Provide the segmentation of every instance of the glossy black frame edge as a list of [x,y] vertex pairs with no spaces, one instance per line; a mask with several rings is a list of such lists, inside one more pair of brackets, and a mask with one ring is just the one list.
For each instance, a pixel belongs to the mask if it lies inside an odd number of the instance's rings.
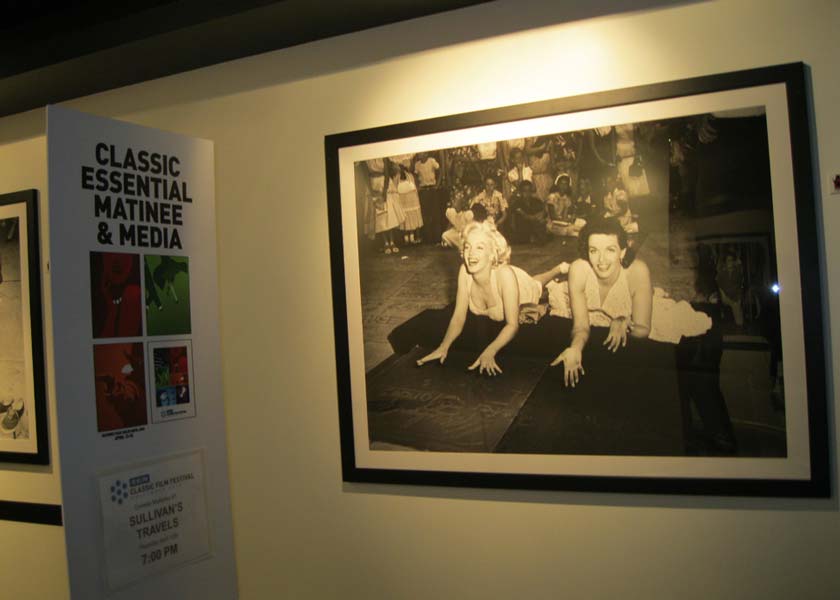
[[0,205],[8,205],[22,203],[26,205],[27,230],[30,322],[35,407],[36,413],[37,453],[9,452],[0,452],[0,463],[18,463],[44,465],[49,464],[49,456],[47,424],[47,408],[46,397],[42,307],[38,203],[38,193],[35,189],[9,193],[0,195]]
[[[510,489],[529,489],[600,492],[733,496],[808,497],[830,497],[832,492],[829,465],[826,374],[821,274],[811,266],[819,264],[818,230],[809,120],[810,97],[807,83],[808,67],[798,62],[528,103],[378,127],[325,136],[325,149],[331,270],[342,472],[344,482]],[[339,170],[339,150],[344,147],[392,139],[545,116],[773,84],[783,83],[786,87],[793,170],[802,293],[810,452],[810,480],[545,475],[380,469],[358,468],[355,461],[350,375]]]
[[7,501],[0,501],[0,520],[23,522],[37,524],[63,526],[62,508],[60,505]]

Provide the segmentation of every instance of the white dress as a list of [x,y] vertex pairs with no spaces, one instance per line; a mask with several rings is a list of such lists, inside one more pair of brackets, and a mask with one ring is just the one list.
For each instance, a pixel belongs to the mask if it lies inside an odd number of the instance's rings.
[[[694,310],[687,301],[675,302],[660,288],[653,288],[650,340],[677,344],[683,336],[690,337],[704,334],[712,327],[711,318],[704,313]],[[588,267],[584,291],[591,326],[602,327],[609,327],[613,319],[621,317],[630,319],[632,312],[632,301],[626,271],[623,267],[617,280],[601,303],[597,278],[589,263],[585,263]],[[546,285],[548,292],[550,315],[566,318],[572,318],[568,281],[551,282]]]
[[392,200],[397,209],[397,213],[402,215],[399,225],[401,230],[410,231],[418,229],[423,226],[423,223],[419,198],[415,182],[414,177],[411,173],[406,173],[406,179],[394,178],[390,178],[388,182],[387,195],[387,199]]
[[375,203],[371,203],[371,207],[375,212],[374,227],[375,233],[381,233],[398,227],[405,219],[404,215],[401,208],[394,200],[393,196],[389,194],[385,196],[384,201],[378,205]]

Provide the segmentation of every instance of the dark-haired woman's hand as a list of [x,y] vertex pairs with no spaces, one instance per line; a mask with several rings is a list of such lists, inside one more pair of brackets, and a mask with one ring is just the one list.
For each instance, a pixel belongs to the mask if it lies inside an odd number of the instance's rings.
[[620,317],[612,320],[609,330],[609,334],[602,345],[607,346],[610,351],[614,353],[621,347],[626,346],[630,320]]
[[566,386],[575,387],[581,376],[586,373],[582,365],[582,356],[580,351],[573,347],[567,347],[555,360],[550,363],[550,366],[556,366],[562,362],[564,366],[564,381]]

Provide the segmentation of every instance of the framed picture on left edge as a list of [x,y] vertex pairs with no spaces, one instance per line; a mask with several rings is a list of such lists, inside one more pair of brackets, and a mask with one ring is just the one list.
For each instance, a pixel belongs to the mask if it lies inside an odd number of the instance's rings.
[[0,462],[42,464],[49,464],[43,342],[38,212],[38,195],[36,190],[27,190],[0,195]]
[[343,478],[360,482],[617,492],[820,497],[830,494],[822,290],[808,111],[807,67],[795,63],[492,109],[327,136],[325,146]]

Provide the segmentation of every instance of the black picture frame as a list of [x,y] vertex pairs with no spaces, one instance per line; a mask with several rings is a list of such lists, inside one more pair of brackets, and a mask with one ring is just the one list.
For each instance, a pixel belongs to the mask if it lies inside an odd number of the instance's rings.
[[[0,233],[4,238],[1,242],[17,247],[17,264],[6,265],[7,283],[12,272],[21,274],[18,281],[14,282],[20,314],[16,316],[16,326],[22,326],[22,340],[23,354],[20,361],[20,381],[9,383],[7,389],[17,390],[14,396],[24,402],[25,409],[21,410],[14,429],[3,430],[6,439],[0,441],[0,463],[18,463],[40,465],[49,464],[49,456],[44,358],[38,204],[38,194],[36,190],[25,190],[0,195],[0,221],[14,213],[13,217],[6,219],[7,227]],[[5,425],[7,412],[14,409],[13,405],[4,406],[1,424]],[[20,436],[20,430],[26,424],[26,436]],[[25,411],[32,411],[35,415],[25,415]],[[6,340],[12,340],[16,336],[9,336]]]
[[[809,71],[804,63],[793,63],[536,102],[330,135],[325,137],[325,153],[341,453],[343,480],[348,482],[638,493],[694,494],[746,496],[826,497],[830,495],[824,326],[819,240],[810,126]],[[526,454],[507,454],[504,468],[495,466],[496,453],[463,454],[466,464],[451,468],[448,459],[462,454],[429,448],[416,452],[397,443],[372,448],[373,439],[360,433],[369,431],[368,382],[393,366],[387,360],[373,368],[361,354],[365,330],[359,265],[364,252],[356,164],[369,159],[485,141],[484,128],[500,127],[499,131],[523,131],[546,118],[573,119],[583,115],[591,124],[604,117],[606,124],[659,121],[679,115],[714,114],[715,106],[754,107],[751,94],[760,99],[766,91],[775,98],[760,105],[767,130],[770,201],[770,258],[783,291],[779,295],[780,348],[795,338],[794,353],[785,345],[784,364],[778,363],[785,377],[792,372],[797,384],[787,378],[784,383],[784,457],[754,455],[747,460],[729,453],[684,454],[640,457],[640,470],[623,471],[627,455],[606,456],[570,455],[569,468],[541,470],[531,464],[520,470],[507,468],[526,458]],[[726,244],[736,254],[769,245],[718,236],[713,243]],[[754,350],[753,340],[733,335],[727,346],[732,353]],[[577,467],[582,458],[598,461],[595,469]],[[791,471],[774,471],[776,464],[798,463]],[[727,312],[720,299],[719,313]]]

